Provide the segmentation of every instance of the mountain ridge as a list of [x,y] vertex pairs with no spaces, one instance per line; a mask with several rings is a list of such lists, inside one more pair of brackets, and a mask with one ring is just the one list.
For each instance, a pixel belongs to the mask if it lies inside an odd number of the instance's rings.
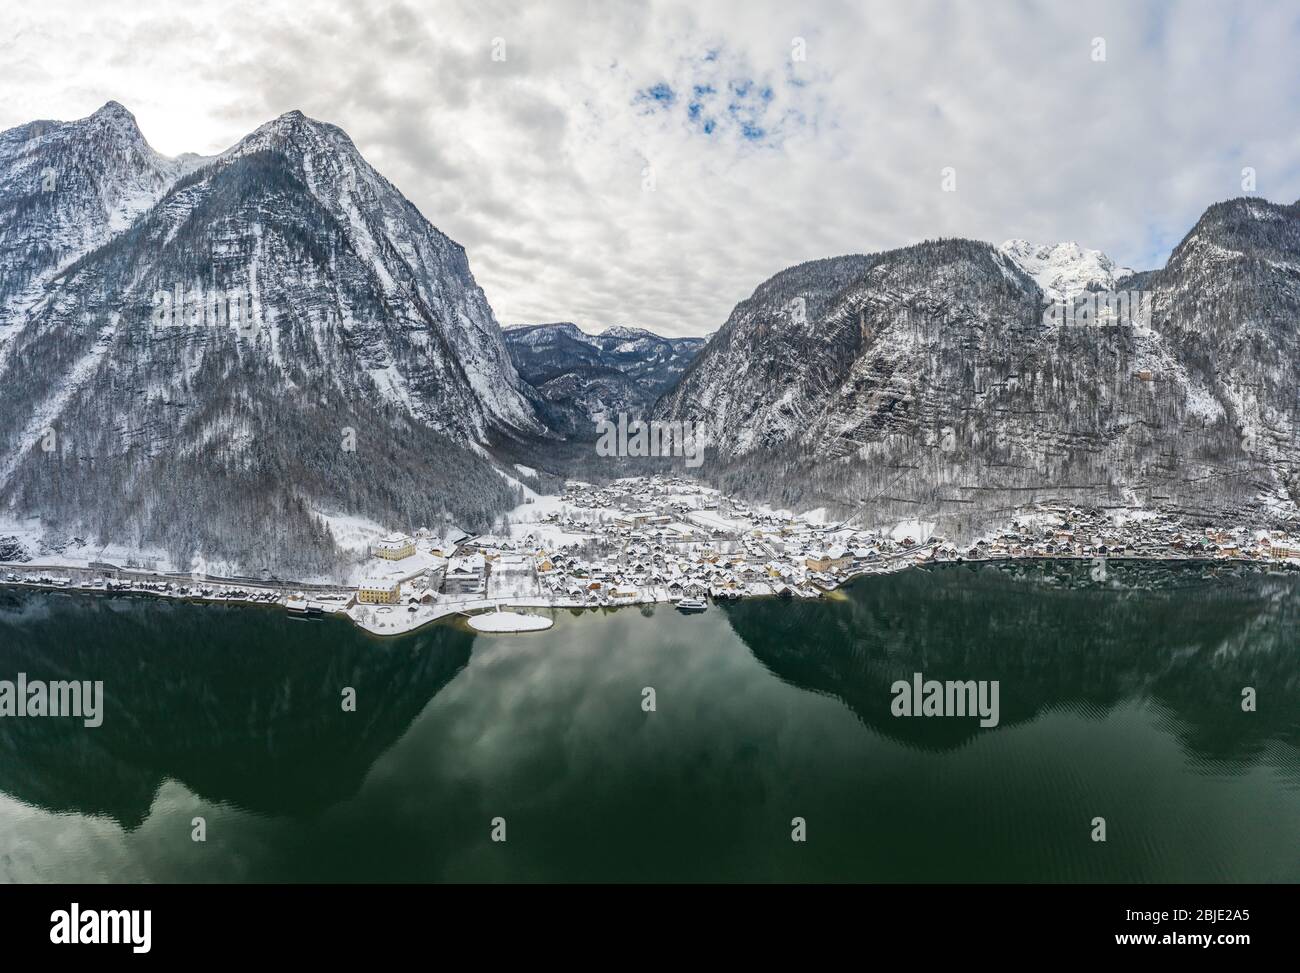
[[[620,324],[590,335],[569,321],[501,327],[470,269],[468,255],[366,161],[343,129],[292,110],[266,122],[215,156],[164,157],[149,146],[129,110],[112,101],[82,120],[31,122],[0,133],[0,495],[0,515],[39,516],[54,529],[168,545],[177,564],[198,555],[327,571],[340,554],[317,509],[326,508],[410,528],[448,518],[485,529],[522,498],[511,459],[535,466],[566,438],[551,467],[584,474],[596,423],[622,414],[705,424],[715,483],[767,502],[887,515],[937,511],[963,524],[1045,497],[1166,508],[1204,518],[1296,519],[1300,423],[1300,207],[1244,196],[1210,205],[1159,268],[1136,272],[1078,244],[991,243],[955,238],[803,262],[764,279],[711,335],[675,338]],[[1117,290],[1140,292],[1134,316],[1108,303]]]
[[[56,170],[53,208],[101,215],[95,233],[72,240],[53,259],[27,273],[23,300],[6,302],[0,321],[0,380],[9,393],[0,405],[0,505],[10,516],[38,514],[55,529],[168,545],[175,563],[219,557],[255,568],[269,562],[326,571],[339,557],[325,524],[310,511],[322,506],[411,528],[446,517],[485,528],[520,499],[518,490],[489,457],[494,441],[547,436],[538,414],[541,401],[515,372],[493,313],[470,271],[464,249],[445,236],[363,159],[342,130],[291,111],[265,124],[219,155],[161,168],[126,110],[109,105],[89,125],[60,128],[79,166],[72,181]],[[43,232],[32,220],[29,145],[6,132],[0,172],[18,173],[0,196],[0,241]],[[121,185],[146,185],[128,225],[115,231],[102,201],[126,196]],[[246,330],[219,316],[233,294],[250,310]],[[159,304],[173,294],[186,299],[168,327],[159,327]],[[79,177],[101,158],[100,180]]]
[[[872,255],[850,255],[797,265],[772,276],[736,307],[716,336],[653,409],[656,419],[705,422],[719,485],[786,506],[828,506],[850,514],[869,501],[903,515],[933,508],[960,516],[1061,494],[1094,502],[1162,505],[1201,517],[1241,517],[1265,523],[1296,517],[1295,378],[1300,372],[1296,334],[1300,313],[1300,211],[1247,196],[1210,206],[1162,268],[1136,274],[1083,247],[1031,248],[1029,262],[1019,248],[958,239],[933,241]],[[1080,319],[1086,326],[1053,323],[1047,311],[1058,300],[1082,308],[1135,281],[1150,306],[1149,320]]]
[[585,333],[570,321],[545,324],[513,326],[504,332],[511,356],[522,377],[536,388],[547,404],[547,418],[552,427],[568,436],[583,439],[595,436],[595,425],[606,418],[617,422],[617,415],[642,416],[664,390],[673,384],[708,339],[692,337],[667,337],[643,328],[612,326],[597,334]]

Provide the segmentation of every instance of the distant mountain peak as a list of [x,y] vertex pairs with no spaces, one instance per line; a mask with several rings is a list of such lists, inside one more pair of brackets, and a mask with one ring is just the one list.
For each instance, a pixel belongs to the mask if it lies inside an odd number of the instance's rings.
[[1086,291],[1112,290],[1117,281],[1133,273],[1130,268],[1117,266],[1113,260],[1102,251],[1084,248],[1073,240],[1051,244],[1037,244],[1021,239],[1012,239],[1003,243],[999,249],[1036,282],[1045,295],[1056,298],[1067,298]]
[[109,100],[95,112],[91,117],[95,117],[99,116],[110,117],[115,116],[128,118],[134,121],[134,115],[118,101],[114,100]]
[[295,109],[284,113],[261,126],[258,130],[267,130],[285,132],[301,129],[306,129],[343,134],[342,129],[329,123],[318,120],[306,115],[301,110]]
[[223,153],[221,158],[230,159],[260,151],[274,150],[295,158],[305,158],[323,153],[350,157],[355,167],[369,167],[346,132],[338,126],[312,118],[297,109],[285,113],[261,125]]
[[584,332],[570,321],[509,327],[504,337],[519,373],[547,402],[547,417],[553,428],[564,434],[588,434],[598,419],[621,412],[644,415],[661,393],[675,382],[704,344],[702,338],[668,338],[645,329],[614,325],[595,335]]
[[135,115],[118,102],[110,100],[81,122],[72,124],[89,125],[98,128],[111,129],[117,136],[138,144],[147,145]]
[[621,339],[632,339],[649,338],[662,340],[663,336],[643,328],[639,328],[621,325],[613,325],[600,332],[599,337]]

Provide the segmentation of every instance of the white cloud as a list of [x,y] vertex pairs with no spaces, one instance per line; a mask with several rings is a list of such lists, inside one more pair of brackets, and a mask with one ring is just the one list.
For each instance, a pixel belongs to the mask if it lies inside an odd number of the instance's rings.
[[[1300,30],[1292,4],[1146,4],[786,3],[447,3],[364,5],[349,2],[205,3],[200,10],[149,0],[128,8],[52,0],[20,11],[0,31],[0,128],[39,118],[83,117],[112,97],[133,110],[148,138],[163,152],[217,152],[271,117],[294,108],[344,127],[360,148],[438,227],[467,247],[472,267],[502,322],[570,319],[592,330],[621,322],[680,334],[710,331],[763,279],[785,266],[816,257],[889,248],[936,235],[1078,241],[1137,268],[1159,264],[1208,203],[1240,194],[1240,169],[1255,166],[1260,195],[1285,203],[1300,197],[1300,65],[1293,56]],[[940,191],[940,170],[957,169],[957,192]],[[791,62],[793,38],[806,41],[807,61]],[[1093,37],[1106,40],[1106,62],[1091,60]],[[494,38],[504,40],[506,61],[492,60]],[[654,168],[654,192],[643,190],[645,167]]]

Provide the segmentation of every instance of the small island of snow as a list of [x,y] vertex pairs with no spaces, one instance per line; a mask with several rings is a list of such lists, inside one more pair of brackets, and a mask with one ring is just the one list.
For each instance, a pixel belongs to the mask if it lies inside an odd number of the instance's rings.
[[492,633],[517,633],[547,630],[553,625],[553,620],[548,617],[504,611],[497,611],[469,617],[469,625],[477,631]]

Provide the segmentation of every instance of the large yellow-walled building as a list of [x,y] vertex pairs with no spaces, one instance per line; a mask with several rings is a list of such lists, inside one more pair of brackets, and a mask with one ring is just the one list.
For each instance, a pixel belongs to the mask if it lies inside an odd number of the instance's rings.
[[417,551],[414,539],[405,535],[395,533],[387,536],[378,542],[375,549],[375,556],[390,560],[400,560],[413,555]]
[[400,583],[396,580],[382,579],[368,579],[363,581],[359,587],[357,598],[359,603],[395,605],[399,602]]

